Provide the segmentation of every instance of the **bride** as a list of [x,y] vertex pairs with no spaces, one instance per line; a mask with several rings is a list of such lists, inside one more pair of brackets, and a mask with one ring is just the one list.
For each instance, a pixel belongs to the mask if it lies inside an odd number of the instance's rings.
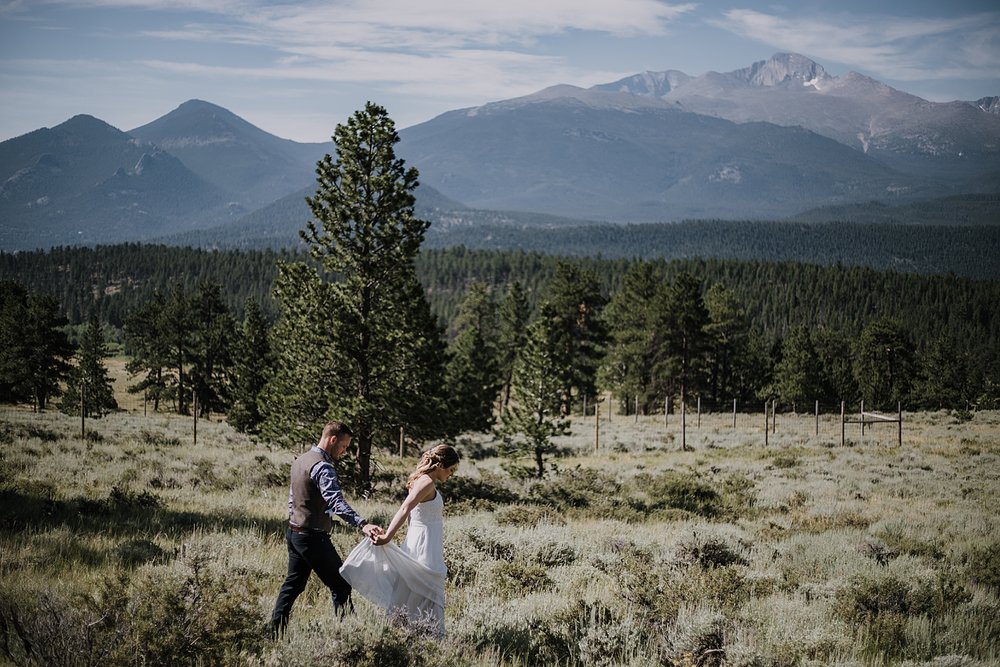
[[[459,457],[454,448],[448,445],[439,445],[424,453],[407,482],[408,495],[381,536],[363,541],[351,552],[339,572],[359,594],[393,614],[402,614],[410,621],[429,626],[439,637],[444,635],[444,591],[447,572],[443,555],[443,501],[434,484],[450,479],[458,467]],[[408,518],[409,525],[401,548],[392,542],[392,538]]]

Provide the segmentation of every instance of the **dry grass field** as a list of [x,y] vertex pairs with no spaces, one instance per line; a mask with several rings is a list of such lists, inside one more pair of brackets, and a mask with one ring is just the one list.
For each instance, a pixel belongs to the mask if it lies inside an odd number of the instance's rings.
[[[678,420],[601,415],[600,448],[594,449],[594,417],[574,420],[571,435],[561,437],[546,480],[521,479],[518,467],[498,458],[491,436],[462,437],[460,473],[446,486],[447,638],[438,641],[390,622],[362,599],[354,616],[336,622],[323,587],[314,580],[297,603],[287,639],[273,644],[263,630],[286,566],[283,530],[290,452],[253,442],[219,421],[198,422],[198,445],[192,444],[191,419],[164,415],[143,416],[141,410],[90,421],[82,439],[78,420],[56,413],[0,408],[0,663],[32,665],[232,664],[267,665],[930,665],[950,667],[1000,664],[1000,412],[904,414],[903,446],[897,448],[895,426],[878,426],[862,439],[855,424],[841,447],[839,415],[822,417],[819,436],[812,416],[780,415],[765,448],[760,415],[707,415],[688,418],[688,452],[680,452]],[[416,449],[404,460],[383,452],[378,458],[377,491],[370,499],[349,498],[361,513],[385,523],[395,510],[404,477],[415,461]],[[333,539],[343,555],[360,539],[359,532],[341,526]]]

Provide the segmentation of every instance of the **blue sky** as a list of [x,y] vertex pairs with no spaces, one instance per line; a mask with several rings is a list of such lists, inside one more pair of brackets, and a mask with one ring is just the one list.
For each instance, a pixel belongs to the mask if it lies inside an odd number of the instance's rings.
[[1000,11],[995,2],[949,0],[748,2],[664,2],[657,0],[282,0],[0,0],[0,140],[59,123],[80,112],[94,115],[125,131],[151,121],[193,97],[219,104],[271,133],[299,141],[327,141],[335,126],[370,99],[385,106],[400,128],[421,122],[445,111],[527,94],[559,82],[588,87],[646,70],[677,69],[691,75],[735,70],[782,51],[795,51],[818,61],[835,77],[854,70],[930,100],[943,101],[1000,95]]

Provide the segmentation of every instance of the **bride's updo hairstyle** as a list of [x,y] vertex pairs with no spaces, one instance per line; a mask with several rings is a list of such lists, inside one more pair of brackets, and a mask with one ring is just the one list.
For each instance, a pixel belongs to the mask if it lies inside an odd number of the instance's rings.
[[440,468],[447,468],[459,463],[459,456],[456,450],[452,446],[445,444],[441,444],[436,446],[422,454],[421,458],[414,471],[409,477],[405,488],[409,488],[417,478],[434,470]]

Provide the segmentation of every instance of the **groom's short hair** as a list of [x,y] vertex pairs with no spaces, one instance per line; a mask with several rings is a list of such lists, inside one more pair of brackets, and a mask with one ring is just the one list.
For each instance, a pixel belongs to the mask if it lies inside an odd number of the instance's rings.
[[321,438],[325,439],[329,437],[335,437],[346,436],[353,437],[354,433],[349,426],[339,421],[331,420],[326,423],[323,430]]

